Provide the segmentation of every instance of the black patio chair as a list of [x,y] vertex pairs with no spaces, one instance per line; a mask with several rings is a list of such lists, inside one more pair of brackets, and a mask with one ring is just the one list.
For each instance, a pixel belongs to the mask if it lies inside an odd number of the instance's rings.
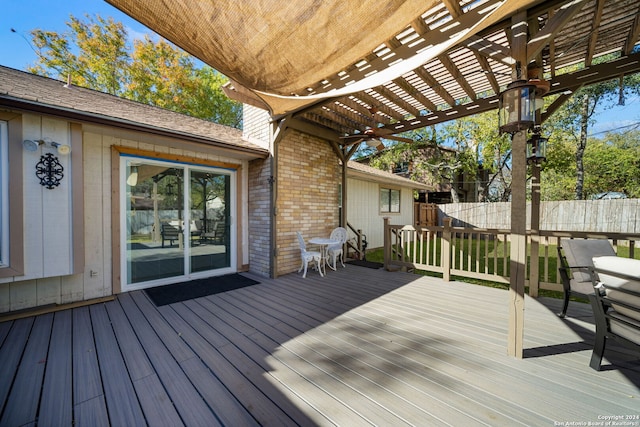
[[558,315],[562,318],[566,317],[569,301],[571,296],[577,296],[588,300],[588,296],[594,292],[589,268],[593,267],[592,258],[599,256],[615,256],[616,254],[612,246],[608,240],[600,239],[563,239],[557,247],[558,257],[558,266],[559,272],[562,282],[564,294],[564,299],[562,311]]

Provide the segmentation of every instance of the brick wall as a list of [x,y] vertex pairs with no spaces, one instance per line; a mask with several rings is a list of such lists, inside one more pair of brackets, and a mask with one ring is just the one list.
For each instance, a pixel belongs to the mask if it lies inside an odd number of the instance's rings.
[[270,226],[272,217],[270,213],[270,186],[269,179],[272,175],[271,170],[271,161],[269,157],[266,159],[260,159],[249,162],[249,181],[248,185],[249,197],[248,209],[249,223],[249,257],[250,271],[266,277],[270,277],[270,244],[271,228]]
[[269,150],[270,132],[270,126],[269,122],[270,118],[269,113],[265,110],[245,104],[243,105],[243,138],[244,138]]
[[332,229],[339,225],[338,190],[341,174],[341,167],[335,154],[326,140],[292,130],[288,130],[278,144],[277,195],[277,213],[276,217],[277,237],[276,245],[277,251],[277,275],[287,274],[298,270],[300,263],[300,251],[295,232],[300,231],[306,240],[316,236],[328,237]]
[[[270,167],[270,159],[249,162],[249,243],[250,271],[265,276],[271,275],[270,252],[270,222],[273,218],[276,222],[276,246],[277,256],[274,274],[277,276],[297,271],[300,265],[300,251],[295,232],[300,231],[306,240],[316,236],[328,237],[332,229],[339,225],[338,194],[338,187],[341,177],[341,169],[336,156],[327,141],[313,136],[289,129],[278,143],[277,154],[278,158],[276,183],[277,187],[276,216],[271,216],[270,207],[270,189],[269,178],[273,173]],[[243,119],[243,137],[269,148],[269,116],[267,112],[258,108],[245,105]]]

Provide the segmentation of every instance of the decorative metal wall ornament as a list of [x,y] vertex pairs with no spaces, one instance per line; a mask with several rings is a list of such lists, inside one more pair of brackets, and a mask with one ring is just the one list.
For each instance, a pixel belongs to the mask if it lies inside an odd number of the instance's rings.
[[48,189],[53,189],[58,186],[59,186],[61,181],[64,176],[63,173],[64,168],[60,163],[57,157],[50,153],[41,156],[41,160],[36,165],[36,175],[40,180],[40,184]]

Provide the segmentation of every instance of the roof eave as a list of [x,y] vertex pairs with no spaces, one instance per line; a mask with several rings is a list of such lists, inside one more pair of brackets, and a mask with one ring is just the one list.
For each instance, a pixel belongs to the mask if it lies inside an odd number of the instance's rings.
[[35,112],[93,124],[112,126],[130,130],[149,133],[160,136],[175,138],[200,144],[212,146],[218,148],[235,152],[240,152],[246,155],[247,159],[252,159],[267,158],[269,154],[268,150],[257,147],[245,147],[233,144],[214,138],[207,138],[189,133],[176,131],[168,129],[110,116],[78,110],[62,107],[5,95],[0,95],[0,107],[4,107],[16,110]]

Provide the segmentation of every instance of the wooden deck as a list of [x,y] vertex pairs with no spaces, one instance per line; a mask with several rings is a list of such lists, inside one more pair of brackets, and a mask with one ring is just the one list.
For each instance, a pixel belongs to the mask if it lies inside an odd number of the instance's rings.
[[555,316],[560,300],[526,299],[525,358],[520,360],[506,356],[508,291],[402,273],[393,273],[348,265],[322,279],[313,271],[304,279],[294,274],[271,280],[255,277],[261,284],[204,298],[156,308],[142,290],[122,295],[110,302],[0,323],[0,426],[84,426],[180,426],[250,425],[357,426],[364,425],[553,426],[555,422],[597,422],[608,416],[637,416],[640,412],[640,362],[625,351],[609,353],[614,364],[597,373],[588,367],[594,330],[588,305],[571,303],[566,321]]

